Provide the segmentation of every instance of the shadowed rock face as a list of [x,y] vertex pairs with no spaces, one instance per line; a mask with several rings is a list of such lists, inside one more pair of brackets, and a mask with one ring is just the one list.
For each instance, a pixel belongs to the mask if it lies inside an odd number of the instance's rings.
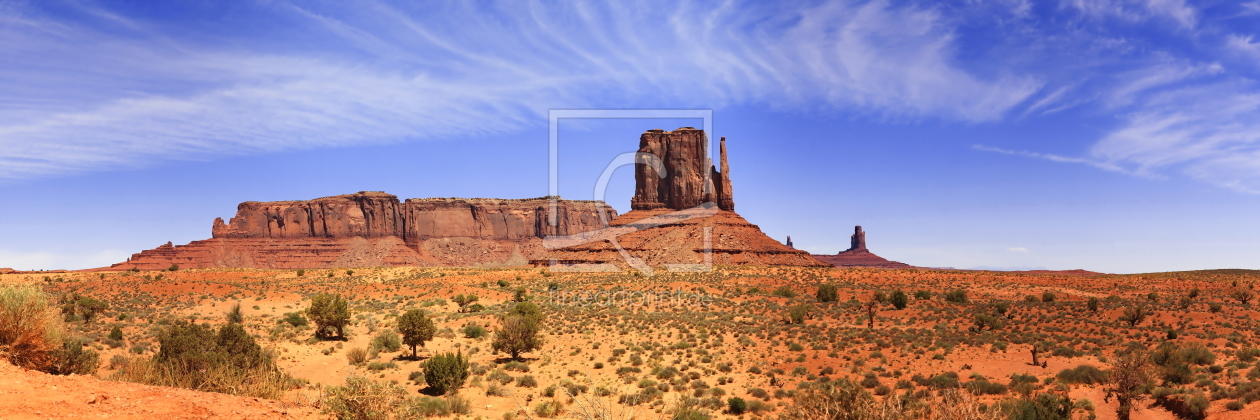
[[635,168],[636,191],[631,203],[633,210],[643,210],[666,209],[681,210],[695,207],[708,202],[715,202],[721,210],[733,211],[734,207],[728,175],[729,171],[726,155],[725,138],[721,140],[721,173],[714,168],[707,152],[707,138],[703,130],[697,130],[691,127],[684,127],[673,131],[666,131],[658,129],[650,130],[641,135],[639,153],[653,156],[659,160],[664,170],[664,177],[655,170],[649,161],[652,157],[640,155]]
[[502,266],[525,265],[529,259],[543,256],[542,237],[554,235],[569,235],[602,227],[599,212],[602,207],[610,216],[616,216],[616,211],[599,201],[556,200],[556,226],[548,224],[549,198],[519,199],[487,199],[435,198],[399,200],[396,196],[380,192],[361,192],[302,201],[248,202],[239,204],[236,216],[226,223],[220,217],[214,220],[211,239],[175,246],[169,243],[134,255],[126,262],[110,266],[116,269],[165,269],[173,263],[185,268],[231,267],[252,268],[319,268],[408,265],[425,266]]

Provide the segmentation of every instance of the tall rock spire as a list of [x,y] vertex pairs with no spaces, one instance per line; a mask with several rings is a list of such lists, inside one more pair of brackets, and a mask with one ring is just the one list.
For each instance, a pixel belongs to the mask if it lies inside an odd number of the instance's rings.
[[865,232],[863,231],[861,226],[855,226],[855,233],[851,237],[851,247],[844,252],[853,251],[868,251],[865,240]]
[[726,138],[721,136],[720,145],[720,165],[721,169],[720,176],[720,183],[718,189],[718,206],[721,210],[734,211],[734,206],[727,153],[726,142]]

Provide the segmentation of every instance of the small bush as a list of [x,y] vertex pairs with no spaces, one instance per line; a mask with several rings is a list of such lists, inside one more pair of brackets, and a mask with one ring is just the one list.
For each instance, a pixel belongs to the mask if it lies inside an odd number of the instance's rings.
[[291,313],[286,313],[280,322],[287,323],[294,327],[304,327],[308,325],[308,320],[299,312],[289,312]]
[[820,302],[835,302],[838,300],[837,289],[835,285],[827,284],[819,285],[816,295],[816,299]]
[[535,415],[544,418],[550,418],[555,417],[561,413],[563,409],[563,404],[556,400],[545,400],[547,401],[542,401],[536,404],[533,411]]
[[398,334],[392,330],[388,329],[383,329],[375,335],[371,341],[370,346],[380,351],[391,352],[396,352],[400,350],[402,346],[402,343]]
[[352,376],[347,378],[344,386],[335,386],[327,388],[327,394],[324,404],[324,412],[332,415],[338,419],[367,420],[387,420],[393,412],[401,406],[407,393],[405,389],[400,386],[384,381],[375,381],[364,377]]
[[1044,291],[1041,297],[1041,301],[1044,302],[1048,303],[1053,302],[1056,300],[1056,295],[1053,293],[1049,291]]
[[1102,384],[1106,382],[1107,378],[1107,373],[1093,366],[1087,365],[1080,365],[1075,368],[1062,370],[1057,376],[1058,379],[1066,383],[1087,385]]
[[28,369],[45,370],[51,367],[54,357],[52,353],[61,347],[62,333],[61,323],[48,295],[38,288],[30,286],[0,286],[0,357],[5,357],[14,365]]
[[307,312],[311,319],[317,326],[315,334],[318,338],[329,338],[344,339],[344,327],[350,322],[350,312],[348,303],[342,296],[335,294],[318,293],[312,297],[311,305]]
[[968,303],[968,297],[966,291],[961,289],[956,289],[949,292],[945,295],[945,300],[949,302],[956,303]]
[[461,328],[461,331],[466,338],[475,339],[479,339],[483,337],[487,334],[487,330],[479,324],[470,323]]
[[796,297],[797,294],[788,286],[780,286],[774,290],[771,294],[777,297],[791,298]]
[[354,347],[347,350],[345,354],[348,362],[353,365],[361,364],[367,361],[368,357],[368,351],[363,348],[359,347]]
[[930,300],[932,297],[932,292],[924,290],[920,290],[916,291],[914,295],[917,300]]
[[516,379],[516,384],[518,387],[533,388],[538,386],[536,379],[531,375],[522,375]]
[[740,415],[747,411],[747,403],[742,398],[736,397],[732,397],[727,400],[728,413],[735,415]]
[[452,393],[462,386],[469,375],[469,365],[467,360],[461,353],[440,353],[424,363],[424,375],[428,384],[436,393],[443,394]]
[[123,340],[123,333],[120,327],[115,324],[111,330],[108,336],[109,339],[114,340]]
[[896,289],[890,296],[890,303],[898,310],[906,308],[909,302],[908,297],[905,292],[900,289]]
[[99,365],[99,354],[90,349],[86,349],[83,343],[78,340],[71,340],[63,343],[63,347],[58,351],[54,353],[55,359],[53,367],[49,371],[49,373],[66,375],[71,374],[78,374],[83,375],[93,373]]

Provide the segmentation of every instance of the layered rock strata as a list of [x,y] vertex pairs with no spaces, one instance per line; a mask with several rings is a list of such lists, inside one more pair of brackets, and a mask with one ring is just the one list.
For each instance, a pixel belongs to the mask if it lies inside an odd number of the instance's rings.
[[577,269],[599,267],[634,268],[671,266],[748,265],[827,266],[803,251],[791,249],[765,235],[759,228],[735,213],[724,137],[721,142],[720,158],[721,172],[714,168],[706,153],[707,138],[703,130],[684,127],[674,131],[650,130],[641,135],[635,174],[636,192],[632,200],[632,211],[613,219],[608,228],[564,237],[548,238],[544,245],[551,249],[546,258],[532,261],[535,265]]
[[135,254],[126,262],[112,265],[110,269],[164,269],[175,263],[184,268],[228,267],[285,269],[412,265],[417,266],[515,266],[543,256],[542,239],[547,236],[574,234],[602,227],[600,208],[615,217],[616,211],[599,201],[556,200],[556,225],[548,223],[549,208],[553,200],[547,197],[531,199],[489,199],[433,198],[400,200],[395,196],[380,192],[361,192],[302,201],[246,202],[239,204],[236,216],[225,223],[220,217],[214,221],[211,239],[175,246],[170,243]]
[[867,250],[865,233],[861,226],[855,226],[855,232],[851,237],[849,249],[833,255],[825,255],[813,254],[814,258],[837,267],[867,267],[896,269],[897,268],[914,268],[913,266],[899,262],[887,260]]

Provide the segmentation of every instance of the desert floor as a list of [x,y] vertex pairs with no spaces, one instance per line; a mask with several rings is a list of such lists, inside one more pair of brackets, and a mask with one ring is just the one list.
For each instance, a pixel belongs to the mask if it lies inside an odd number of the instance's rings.
[[[422,388],[408,379],[428,355],[457,350],[471,356],[474,374],[458,393],[471,402],[471,412],[458,417],[501,419],[505,413],[528,414],[541,401],[558,398],[570,411],[592,403],[610,405],[654,419],[683,395],[708,400],[716,418],[772,418],[793,402],[792,393],[809,383],[850,377],[880,396],[916,392],[929,397],[933,389],[982,381],[1008,385],[1003,393],[978,395],[986,404],[1028,393],[1065,393],[1075,400],[1088,400],[1093,410],[1078,410],[1078,418],[1115,419],[1116,399],[1105,397],[1103,386],[1058,379],[1060,371],[1086,365],[1107,369],[1116,349],[1140,345],[1154,350],[1165,343],[1209,349],[1213,360],[1189,365],[1188,376],[1158,381],[1170,394],[1200,394],[1210,400],[1209,418],[1234,419],[1260,418],[1260,404],[1246,404],[1260,395],[1256,310],[1242,301],[1260,278],[1255,272],[1228,270],[1131,275],[1104,275],[1071,272],[1013,273],[971,271],[722,267],[702,273],[552,273],[540,268],[374,268],[296,270],[210,269],[169,271],[0,275],[0,284],[38,284],[54,295],[76,293],[105,301],[110,307],[92,322],[68,322],[72,334],[85,337],[100,354],[101,366],[94,376],[61,377],[24,371],[0,362],[0,418],[138,418],[142,417],[197,418],[318,417],[322,391],[354,374],[398,383],[414,394]],[[225,312],[239,301],[247,329],[278,356],[280,368],[307,383],[275,401],[108,381],[115,366],[126,358],[153,356],[159,330],[179,319],[222,325]],[[489,350],[492,335],[519,286],[545,311],[544,348],[523,354],[524,368]],[[405,357],[411,350],[382,351],[366,363],[351,364],[345,354],[352,348],[368,348],[374,335],[392,328],[398,315],[415,308],[426,310],[438,325],[438,335],[419,350],[420,362]],[[286,314],[305,310],[312,294],[339,293],[351,301],[352,321],[346,341],[316,341],[310,326],[296,327],[281,320]],[[890,294],[897,289],[910,296],[905,309],[878,302],[872,326],[865,306],[877,293]],[[735,417],[721,411],[731,396],[764,402],[761,410]],[[1134,419],[1172,419],[1177,417],[1150,397],[1134,413]],[[451,298],[463,294],[477,295],[485,310],[465,314]],[[814,294],[824,283],[837,286],[838,302],[818,302]],[[1120,318],[1139,306],[1151,314],[1132,326]],[[996,328],[977,328],[977,314],[993,315],[1002,324]],[[801,304],[808,314],[802,323],[789,323],[788,309]],[[477,324],[491,333],[470,339],[463,330]],[[120,326],[125,338],[117,342],[106,337],[113,326]],[[946,294],[965,290],[966,302],[948,302]],[[1031,365],[1034,345],[1046,367]],[[1096,312],[1086,307],[1090,297],[1099,299]]]

